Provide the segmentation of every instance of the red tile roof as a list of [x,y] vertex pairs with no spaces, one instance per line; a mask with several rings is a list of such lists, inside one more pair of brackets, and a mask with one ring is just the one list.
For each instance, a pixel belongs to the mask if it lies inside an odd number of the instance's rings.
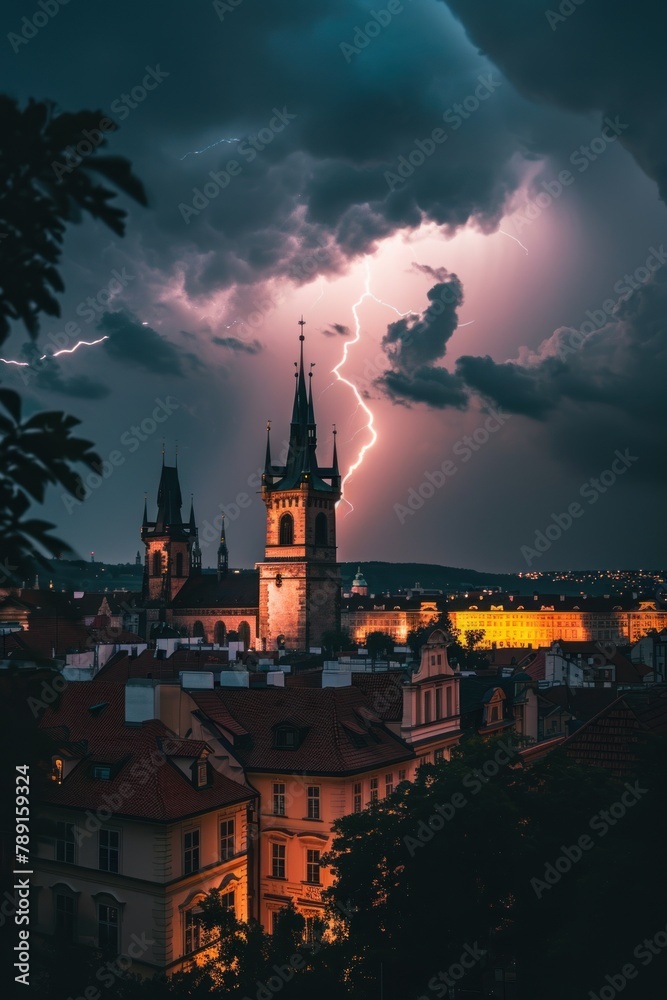
[[606,768],[619,777],[631,772],[638,756],[636,746],[642,731],[654,733],[663,737],[667,736],[667,687],[662,686],[640,691],[627,691],[578,730],[563,743],[562,748],[567,757],[581,763]]
[[353,672],[352,677],[352,684],[361,690],[366,697],[370,705],[382,720],[386,722],[401,722],[403,713],[403,702],[401,674],[396,671],[387,671],[383,672]]
[[[242,689],[220,688],[213,691],[194,691],[190,694],[203,713],[233,745],[233,752],[248,771],[334,775],[364,771],[391,763],[414,758],[414,750],[383,726],[371,703],[357,687],[285,689],[268,687],[264,689]],[[274,741],[274,729],[282,724],[290,724],[302,729],[302,741],[296,749],[277,748]]]
[[546,651],[543,649],[538,650],[534,659],[527,665],[523,667],[524,672],[528,674],[532,679],[537,681],[546,679]]
[[[76,742],[85,748],[85,756],[61,784],[49,783],[44,798],[50,805],[93,811],[114,801],[116,795],[122,803],[114,811],[119,815],[160,822],[172,821],[227,805],[253,799],[254,793],[245,786],[226,777],[210,767],[210,787],[198,790],[171,760],[171,749],[206,747],[201,741],[182,741],[161,722],[153,720],[137,725],[126,725],[124,719],[125,688],[118,683],[97,681],[70,685],[63,691],[57,708],[47,710],[39,725],[55,734],[59,747]],[[92,763],[121,764],[113,769],[110,780],[92,778]]]

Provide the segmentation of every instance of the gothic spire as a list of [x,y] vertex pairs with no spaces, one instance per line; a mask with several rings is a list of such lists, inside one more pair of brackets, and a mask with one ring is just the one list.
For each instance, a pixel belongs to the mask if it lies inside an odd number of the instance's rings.
[[227,576],[228,568],[228,550],[226,541],[224,512],[221,516],[222,518],[220,542],[217,554],[217,573],[218,581]]

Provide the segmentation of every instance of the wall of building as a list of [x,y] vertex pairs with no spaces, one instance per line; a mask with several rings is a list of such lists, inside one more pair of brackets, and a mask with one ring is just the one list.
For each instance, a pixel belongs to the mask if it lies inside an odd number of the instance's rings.
[[[480,648],[503,647],[543,647],[558,639],[577,641],[614,641],[620,644],[635,640],[651,629],[661,630],[667,626],[667,611],[637,611],[605,612],[561,611],[554,610],[482,610],[450,611],[449,615],[453,626],[461,631],[482,629],[485,633]],[[349,628],[355,642],[363,642],[369,632],[377,630],[388,632],[399,643],[405,643],[409,630],[427,624],[433,616],[433,611],[386,609],[373,611],[342,611],[342,627]]]

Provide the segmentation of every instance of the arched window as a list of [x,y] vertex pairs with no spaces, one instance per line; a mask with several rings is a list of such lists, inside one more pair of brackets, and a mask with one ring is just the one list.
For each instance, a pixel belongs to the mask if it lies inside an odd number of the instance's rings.
[[290,513],[286,513],[281,516],[279,527],[279,544],[284,545],[293,545],[294,529],[294,523],[292,515]]
[[192,630],[192,634],[193,638],[205,638],[205,632],[203,624],[200,620],[196,620],[193,626]]
[[161,576],[162,566],[161,553],[157,550],[153,555],[153,576]]
[[226,635],[226,627],[223,621],[217,621],[214,627],[214,643],[218,645],[223,645],[225,641]]
[[247,621],[242,621],[237,628],[239,641],[244,643],[245,650],[247,651],[250,645],[250,627]]
[[176,577],[179,578],[183,576],[183,555],[180,551],[176,555]]
[[315,545],[320,546],[324,546],[328,545],[328,525],[326,513],[321,512],[317,514],[315,521]]

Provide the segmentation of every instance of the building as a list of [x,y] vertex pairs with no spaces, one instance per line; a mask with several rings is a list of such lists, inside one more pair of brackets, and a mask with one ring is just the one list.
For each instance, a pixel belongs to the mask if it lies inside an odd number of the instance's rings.
[[264,560],[251,571],[230,570],[223,517],[216,574],[202,573],[201,553],[193,504],[187,522],[181,520],[182,497],[177,466],[163,465],[158,489],[156,521],[149,521],[145,503],[141,535],[145,548],[144,579],[141,604],[144,613],[146,637],[163,622],[189,635],[222,644],[230,632],[236,632],[246,648],[275,649],[279,648],[302,649],[319,646],[325,632],[340,630],[340,575],[336,557],[336,507],[341,495],[341,478],[338,466],[335,433],[331,466],[320,466],[317,456],[317,433],[312,394],[312,370],[308,375],[307,389],[303,352],[303,320],[287,456],[284,465],[273,462],[269,426],[261,491],[266,510],[266,538]]
[[178,971],[204,948],[196,913],[199,902],[210,889],[221,889],[225,903],[245,920],[252,905],[248,858],[253,848],[246,831],[257,796],[254,790],[222,773],[211,756],[212,748],[203,741],[179,737],[163,718],[179,729],[179,717],[195,707],[178,684],[164,685],[141,679],[122,684],[98,681],[68,685],[58,702],[43,715],[40,727],[51,736],[54,748],[34,866],[32,892],[37,899],[35,931],[95,947],[111,956],[124,955],[133,959],[133,970],[144,974]]
[[358,570],[354,577],[351,587],[351,594],[357,594],[361,596],[365,596],[368,595],[368,585],[361,571],[361,566],[358,566]]
[[262,498],[266,507],[266,542],[264,562],[259,563],[259,622],[260,638],[264,648],[285,647],[303,649],[321,645],[323,633],[340,630],[340,574],[336,559],[336,506],[341,496],[341,479],[338,467],[335,432],[331,467],[320,467],[317,458],[317,431],[312,400],[312,369],[307,390],[304,369],[303,346],[304,340],[302,319],[300,339],[300,359],[298,364],[287,458],[284,466],[273,464],[270,443],[270,425],[268,425],[265,467],[262,479]]
[[634,593],[604,597],[573,597],[552,594],[525,596],[510,594],[485,594],[476,593],[461,597],[421,597],[352,595],[342,603],[342,626],[348,628],[355,642],[362,643],[370,631],[386,631],[399,643],[404,643],[410,630],[426,625],[441,612],[447,612],[453,625],[463,634],[471,630],[481,630],[485,633],[479,647],[489,649],[496,647],[544,647],[557,640],[628,643],[636,641],[651,630],[661,631],[667,627],[667,611],[657,605],[655,600],[644,600]]

